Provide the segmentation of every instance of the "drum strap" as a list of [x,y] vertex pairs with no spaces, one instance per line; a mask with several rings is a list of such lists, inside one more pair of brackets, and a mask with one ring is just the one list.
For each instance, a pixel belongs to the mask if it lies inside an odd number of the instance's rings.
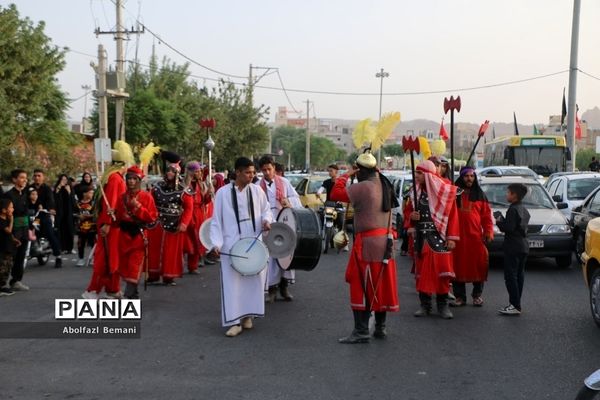
[[[232,202],[236,219],[239,234],[241,235],[241,230],[238,204],[237,200],[237,196],[235,186],[235,184],[232,184],[231,195],[232,193]],[[254,206],[252,193],[250,188],[248,188],[247,197],[248,195],[248,201],[249,213],[251,217],[253,228],[254,231],[256,231],[255,220]]]

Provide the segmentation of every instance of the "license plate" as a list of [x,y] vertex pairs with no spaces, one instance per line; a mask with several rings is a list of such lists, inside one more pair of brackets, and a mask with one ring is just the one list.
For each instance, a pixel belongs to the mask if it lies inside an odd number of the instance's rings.
[[333,222],[331,221],[327,221],[326,223],[326,227],[331,227],[333,226]]
[[542,240],[529,240],[529,247],[532,248],[543,248],[544,246],[544,241]]

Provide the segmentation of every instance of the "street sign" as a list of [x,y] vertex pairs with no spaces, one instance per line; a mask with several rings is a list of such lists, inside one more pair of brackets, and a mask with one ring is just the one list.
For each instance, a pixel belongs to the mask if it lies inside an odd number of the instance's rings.
[[108,163],[112,162],[111,145],[111,140],[108,138],[95,138],[94,141],[95,158],[96,162],[101,163]]

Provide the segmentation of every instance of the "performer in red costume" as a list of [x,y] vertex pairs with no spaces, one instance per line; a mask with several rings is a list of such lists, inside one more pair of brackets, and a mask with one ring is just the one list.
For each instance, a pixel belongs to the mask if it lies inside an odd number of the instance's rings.
[[[126,190],[124,176],[128,163],[133,163],[133,157],[127,154],[132,150],[123,151],[123,147],[117,146],[117,141],[114,146],[122,151],[114,150],[112,154],[113,165],[105,174],[106,179],[102,179],[103,191],[99,193],[100,197],[96,202],[99,208],[96,224],[98,232],[94,253],[93,273],[86,291],[81,296],[87,299],[98,299],[103,289],[109,297],[118,298],[123,297],[120,288],[120,280],[117,272],[119,265],[120,230],[118,226],[114,226],[114,213],[118,200]],[[122,146],[128,147],[127,143],[121,142]]]
[[162,151],[163,158],[169,158],[169,163],[166,169],[164,180],[156,184],[151,191],[158,213],[158,220],[154,226],[148,229],[149,249],[149,269],[150,273],[149,282],[157,282],[161,276],[164,285],[175,285],[175,278],[181,277],[183,273],[183,262],[184,246],[186,239],[186,231],[192,219],[193,209],[193,200],[192,193],[189,188],[184,188],[179,181],[179,176],[181,169],[177,155]]
[[[339,339],[339,343],[352,344],[369,342],[369,322],[371,311],[375,312],[375,338],[385,338],[387,334],[385,327],[386,312],[399,312],[399,306],[396,282],[396,266],[393,254],[393,236],[391,224],[391,209],[398,206],[391,183],[376,170],[376,158],[368,152],[358,157],[355,168],[349,173],[337,178],[330,194],[331,201],[350,202],[354,207],[354,225],[355,237],[345,277],[350,286],[350,300],[354,318],[354,329],[349,336]],[[357,175],[358,183],[346,188],[349,176]]]
[[116,222],[113,224],[121,229],[121,241],[119,249],[119,275],[126,281],[125,297],[129,299],[139,299],[138,286],[142,272],[144,269],[148,243],[146,237],[146,226],[157,219],[157,211],[151,194],[141,190],[142,170],[135,165],[127,169],[126,176],[127,191],[118,199],[116,210]]
[[460,176],[456,185],[463,190],[457,199],[461,240],[453,251],[454,263],[454,268],[456,275],[453,285],[455,300],[449,304],[453,306],[466,306],[466,283],[473,282],[472,298],[474,306],[483,306],[482,292],[484,283],[487,279],[488,271],[488,251],[484,243],[493,241],[493,227],[492,212],[486,197],[479,185],[473,167],[463,167],[460,172]]
[[186,187],[189,191],[193,200],[193,206],[192,217],[186,232],[186,240],[184,249],[187,254],[187,263],[189,274],[198,274],[198,267],[202,265],[201,260],[206,254],[206,250],[200,241],[199,232],[202,223],[209,218],[205,216],[208,203],[212,203],[212,192],[210,188],[202,179],[202,166],[196,161],[187,162],[186,169]]
[[447,183],[437,175],[434,163],[430,161],[424,161],[417,166],[415,176],[416,182],[418,203],[415,211],[411,212],[410,219],[415,230],[415,264],[416,286],[421,302],[421,307],[414,315],[418,317],[429,315],[431,311],[431,296],[435,293],[439,313],[442,318],[449,319],[454,317],[448,306],[448,300],[449,284],[455,276],[451,250],[454,249],[459,238],[458,216],[456,206],[456,186]]

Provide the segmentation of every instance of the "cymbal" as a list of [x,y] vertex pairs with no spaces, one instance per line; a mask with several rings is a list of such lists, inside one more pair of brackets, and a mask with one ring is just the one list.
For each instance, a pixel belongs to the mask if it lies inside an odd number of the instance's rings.
[[199,233],[199,237],[201,242],[204,247],[208,250],[212,249],[213,245],[210,239],[210,226],[212,218],[207,218],[203,223],[200,228]]
[[297,236],[293,229],[289,226],[283,223],[277,222],[271,223],[271,228],[267,235],[263,235],[263,240],[269,251],[270,256],[274,258],[280,258],[289,256],[295,251]]

